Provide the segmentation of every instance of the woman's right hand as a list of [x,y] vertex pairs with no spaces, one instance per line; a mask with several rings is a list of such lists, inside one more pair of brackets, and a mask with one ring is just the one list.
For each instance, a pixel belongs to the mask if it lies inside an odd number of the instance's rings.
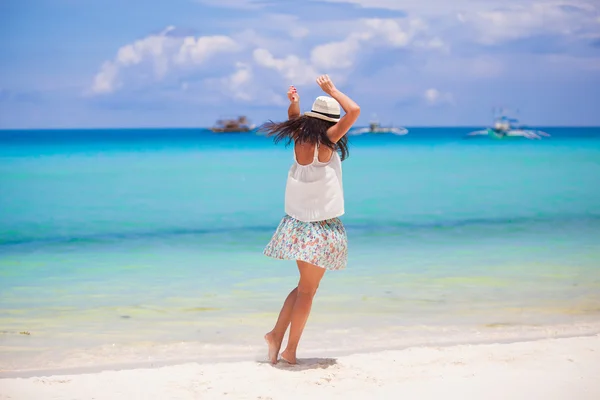
[[337,143],[349,130],[359,117],[360,113],[360,107],[351,99],[346,95],[337,89],[331,80],[328,75],[323,75],[317,78],[317,82],[323,91],[330,96],[340,104],[341,108],[345,111],[345,115],[334,125],[328,129],[327,134],[332,142]]
[[287,93],[288,98],[291,103],[298,103],[299,101],[299,96],[295,87],[296,86],[291,85]]
[[317,83],[325,93],[331,96],[333,91],[337,89],[327,74],[318,77],[316,81]]

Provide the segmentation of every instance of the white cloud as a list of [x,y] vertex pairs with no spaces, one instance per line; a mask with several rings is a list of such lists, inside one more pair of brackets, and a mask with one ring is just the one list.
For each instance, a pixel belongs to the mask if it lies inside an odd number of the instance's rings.
[[485,0],[487,1],[459,0],[450,1],[444,0],[431,0],[427,1],[419,0],[330,0],[318,0],[322,2],[353,4],[365,8],[377,8],[398,11],[404,11],[414,15],[418,15],[447,14],[464,8],[477,7],[479,3],[486,3],[486,5],[500,5],[504,2],[508,2],[511,0]]
[[237,71],[231,75],[230,79],[230,83],[234,90],[247,83],[250,82],[252,76],[252,72],[250,68],[247,64],[242,63],[238,63],[237,67]]
[[[308,52],[308,57],[301,57],[301,41],[312,31],[298,17],[284,14],[268,14],[267,19],[272,22],[266,32],[283,32],[283,35],[265,35],[263,30],[246,30],[226,36],[222,35],[197,37],[191,36],[184,37],[176,36],[175,27],[169,27],[159,34],[152,35],[119,48],[114,59],[104,63],[95,77],[91,88],[93,94],[105,94],[114,92],[134,82],[154,83],[162,80],[169,74],[177,74],[187,80],[186,73],[192,73],[198,65],[206,64],[217,54],[239,51],[238,64],[231,75],[208,79],[213,88],[218,86],[232,93],[237,100],[251,101],[256,96],[251,79],[258,79],[263,87],[277,88],[282,84],[281,79],[273,79],[273,75],[256,74],[258,68],[274,70],[285,80],[284,87],[290,84],[301,85],[311,84],[320,73],[331,73],[336,82],[342,83],[352,71],[358,54],[367,47],[371,49],[415,47],[431,49],[438,49],[445,46],[440,38],[428,34],[429,27],[419,18],[401,19],[373,18],[359,20],[340,25],[345,28],[334,31],[351,32],[341,40],[317,44]],[[290,43],[295,43],[298,53],[289,53]],[[191,91],[191,86],[187,84],[181,91]],[[227,61],[218,60],[227,69]],[[136,73],[126,73],[130,70]]]
[[261,13],[259,17],[250,17],[242,19],[233,18],[228,20],[219,20],[218,25],[220,29],[224,29],[235,32],[229,35],[238,43],[256,47],[263,47],[273,51],[288,51],[292,48],[301,49],[305,47],[307,41],[303,39],[315,34],[315,25],[313,21],[308,21],[301,19],[298,15],[294,15],[278,13]]
[[460,20],[465,24],[472,26],[476,31],[475,40],[483,44],[495,44],[507,41],[540,35],[585,36],[590,33],[600,34],[600,25],[594,20],[593,15],[600,11],[597,6],[584,3],[568,6],[562,3],[550,2],[543,2],[526,5],[514,5],[510,7],[466,13],[461,15]]
[[452,25],[452,20],[460,25],[471,40],[484,44],[495,44],[510,40],[548,34],[579,38],[589,37],[600,34],[600,3],[596,0],[458,0],[451,1],[443,0],[402,0],[317,0],[323,2],[352,4],[365,8],[378,8],[405,12],[410,18],[414,16],[436,22],[442,30]]
[[250,83],[253,75],[251,67],[244,63],[238,63],[236,71],[229,76],[223,79],[222,81],[224,88],[233,98],[244,101],[249,101],[253,99],[253,96],[248,91],[247,87]]
[[210,94],[213,98],[213,106],[218,102],[222,102],[229,99],[237,102],[248,103],[261,106],[281,106],[287,104],[287,100],[283,94],[277,93],[264,84],[264,80],[256,77],[253,66],[248,63],[241,62],[237,62],[234,71],[230,74],[221,78],[212,78],[204,80],[199,91]]
[[199,3],[204,4],[211,6],[240,9],[259,9],[264,7],[264,1],[260,0],[195,0]]
[[414,14],[423,15],[446,15],[462,11],[471,11],[476,12],[484,10],[491,10],[517,6],[530,6],[534,4],[546,4],[584,6],[595,5],[595,0],[566,0],[562,1],[552,0],[456,0],[452,1],[442,0],[430,0],[426,2],[419,0],[316,0],[325,3],[340,3],[353,4],[365,8],[376,8],[400,11],[405,11],[410,15]]
[[[404,48],[412,46],[420,48],[435,49],[445,48],[445,44],[438,38],[428,34],[429,28],[422,20],[414,18],[408,19],[397,19],[373,18],[357,20],[352,26],[345,27],[353,30],[344,39],[316,45],[311,51],[308,59],[295,54],[288,54],[284,56],[275,56],[268,47],[259,47],[254,49],[252,53],[253,62],[256,66],[277,71],[285,81],[284,86],[291,84],[302,85],[313,83],[316,76],[322,73],[333,73],[332,77],[339,83],[343,83],[352,71],[358,54],[367,47],[371,49]],[[262,83],[266,86],[280,86],[281,82],[270,77]]]
[[321,68],[326,69],[348,68],[352,66],[361,44],[361,37],[356,34],[352,34],[345,39],[345,40],[323,44],[315,47],[311,52],[310,58],[312,63]]
[[204,62],[209,58],[217,53],[224,52],[234,51],[238,49],[236,42],[228,36],[224,36],[205,36],[197,38],[192,36],[184,38],[183,42],[180,47],[178,53],[175,55],[174,60],[177,64],[183,65],[192,64],[200,64]]
[[440,92],[436,89],[429,89],[425,91],[424,96],[426,100],[430,103],[435,103],[438,99],[440,96]]
[[94,78],[92,86],[92,91],[97,94],[110,93],[119,88],[121,84],[117,81],[118,75],[118,71],[119,67],[112,62],[108,61],[102,65],[98,74]]
[[155,79],[160,80],[168,73],[171,68],[190,68],[204,63],[217,53],[238,51],[239,47],[231,37],[221,35],[197,37],[189,36],[184,38],[169,35],[175,27],[169,27],[157,35],[152,35],[121,47],[118,51],[114,60],[104,62],[99,71],[94,78],[91,89],[93,94],[108,94],[120,89],[123,85],[120,76],[123,70],[147,63],[151,65]]
[[445,103],[452,104],[454,103],[454,99],[451,93],[443,93],[438,90],[439,89],[431,88],[425,91],[423,95],[426,101],[430,105],[435,105]]
[[[581,10],[591,10],[585,1],[565,0],[571,4],[585,4],[579,8],[569,8],[550,1],[488,0],[484,1],[460,0],[453,2],[434,0],[425,4],[415,0],[320,0],[324,1],[353,3],[365,7],[379,7],[406,11],[409,16],[402,18],[367,18],[352,20],[342,16],[326,23],[292,15],[263,13],[260,23],[240,24],[238,20],[223,22],[232,32],[228,35],[178,37],[171,26],[159,34],[149,36],[120,48],[113,59],[103,63],[93,81],[93,93],[110,93],[138,82],[152,84],[162,80],[165,88],[173,89],[182,95],[212,98],[211,102],[231,101],[269,105],[285,104],[285,89],[289,84],[314,86],[314,79],[321,73],[329,73],[338,84],[352,77],[354,93],[400,102],[409,99],[432,105],[455,104],[452,92],[459,93],[458,85],[449,85],[447,79],[451,78],[463,82],[495,80],[510,73],[516,75],[504,60],[510,55],[486,54],[485,46],[473,46],[468,43],[494,44],[539,34],[582,35],[600,25],[591,11],[589,16],[582,16]],[[377,74],[381,74],[383,69],[390,68],[389,78],[379,80],[362,73],[363,67],[368,69],[372,54],[385,65],[378,65]],[[268,2],[222,1],[212,3],[232,7],[259,7]],[[378,56],[392,49],[408,49],[411,55],[404,57],[398,50],[391,54],[399,59]],[[362,61],[360,69],[355,69],[358,60]],[[235,56],[222,56],[236,51]]]
[[389,19],[368,19],[364,21],[365,28],[369,29],[365,32],[365,36],[372,36],[381,38],[390,45],[394,47],[403,47],[407,46],[414,31],[422,28],[425,26],[418,20],[412,19],[408,21],[408,26],[405,27],[401,26],[401,21]]
[[318,73],[315,68],[304,60],[295,55],[289,55],[284,58],[275,58],[268,50],[261,48],[253,50],[253,60],[260,66],[273,69],[277,71],[287,80],[292,84],[299,85],[305,84],[314,81]]
[[331,42],[317,46],[311,51],[311,61],[315,66],[325,69],[342,69],[352,67],[360,50],[366,47],[377,48],[385,47],[398,48],[406,47],[415,44],[419,47],[439,48],[445,46],[440,38],[427,38],[428,27],[421,19],[387,19],[373,18],[360,20],[356,24],[355,31],[349,34],[344,40]]

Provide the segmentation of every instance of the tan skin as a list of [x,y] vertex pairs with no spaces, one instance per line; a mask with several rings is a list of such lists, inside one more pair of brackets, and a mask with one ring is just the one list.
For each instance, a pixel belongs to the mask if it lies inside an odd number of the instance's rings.
[[[288,295],[281,310],[275,326],[265,337],[269,350],[269,359],[271,363],[276,364],[283,339],[288,327],[291,327],[286,348],[281,354],[281,358],[291,364],[297,364],[296,351],[311,309],[314,296],[325,273],[325,269],[297,259],[300,276],[298,285]],[[318,77],[316,81],[323,91],[337,101],[345,112],[344,116],[328,130],[327,134],[332,142],[337,143],[348,131],[356,121],[360,113],[360,107],[352,100],[336,88],[327,74]],[[294,149],[298,163],[305,165],[312,164],[315,144],[297,144]],[[291,85],[287,93],[290,104],[288,111],[288,117],[293,118],[300,115],[299,96],[295,87]],[[327,162],[331,157],[334,150],[325,146],[319,146],[318,161]]]

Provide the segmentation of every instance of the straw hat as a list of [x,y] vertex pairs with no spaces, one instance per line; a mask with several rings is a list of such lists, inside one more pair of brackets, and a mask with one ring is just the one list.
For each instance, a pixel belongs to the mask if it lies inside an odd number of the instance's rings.
[[340,106],[338,102],[334,99],[330,97],[326,96],[320,96],[316,98],[313,104],[311,111],[305,112],[304,115],[332,122],[338,122],[340,119]]

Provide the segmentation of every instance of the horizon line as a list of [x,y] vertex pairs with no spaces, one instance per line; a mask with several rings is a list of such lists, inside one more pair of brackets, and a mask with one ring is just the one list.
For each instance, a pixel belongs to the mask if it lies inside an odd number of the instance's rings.
[[[160,126],[146,127],[142,126],[136,127],[120,127],[114,126],[112,127],[69,127],[21,128],[0,128],[0,132],[19,131],[72,131],[76,130],[81,131],[106,130],[167,130],[171,129],[176,130],[210,130],[211,127],[192,126],[188,127],[166,126]],[[390,125],[393,127],[403,127],[409,129],[436,128],[440,129],[447,128],[480,128],[484,129],[488,126],[482,125],[401,125],[403,126]],[[528,125],[524,128],[600,128],[600,124],[598,125]],[[355,125],[355,127],[368,127],[368,125]],[[248,131],[251,132],[257,130],[257,128]],[[248,132],[239,132],[243,134]]]

